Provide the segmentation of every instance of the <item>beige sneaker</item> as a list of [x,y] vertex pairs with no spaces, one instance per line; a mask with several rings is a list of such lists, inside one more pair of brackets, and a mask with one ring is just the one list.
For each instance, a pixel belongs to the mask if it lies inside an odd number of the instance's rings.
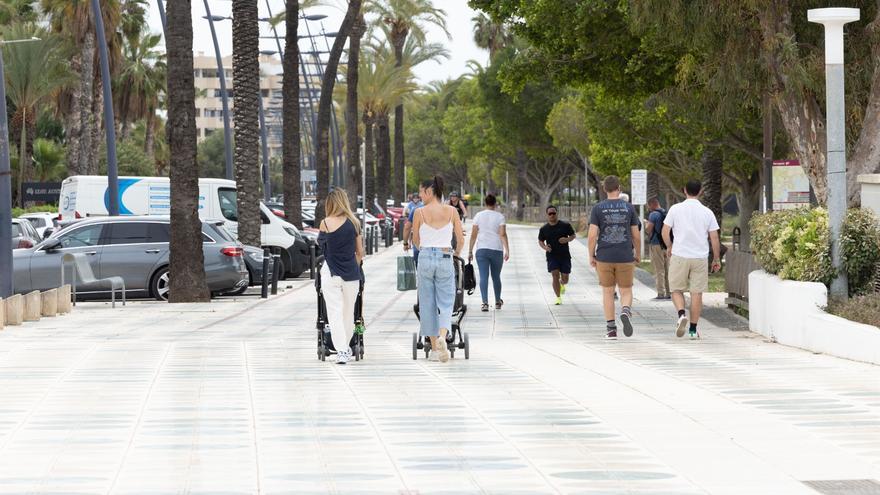
[[446,332],[441,331],[441,336],[436,339],[438,343],[438,349],[437,353],[438,355],[439,361],[444,363],[449,361],[450,357],[445,336]]
[[436,337],[429,337],[431,344],[431,351],[428,356],[428,361],[435,361],[435,362],[439,360],[438,355],[439,357],[439,339]]

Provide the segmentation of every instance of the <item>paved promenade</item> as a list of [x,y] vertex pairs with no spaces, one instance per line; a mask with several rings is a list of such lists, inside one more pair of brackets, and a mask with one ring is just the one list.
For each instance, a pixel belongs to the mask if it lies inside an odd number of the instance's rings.
[[73,314],[0,331],[0,493],[19,494],[504,494],[753,494],[880,493],[873,491],[831,491],[826,487],[851,485],[805,481],[880,480],[880,368],[768,343],[730,316],[701,324],[702,341],[674,338],[672,303],[649,303],[654,290],[637,284],[633,338],[606,342],[598,287],[581,242],[573,244],[574,271],[564,305],[555,307],[535,228],[511,226],[512,259],[504,268],[504,310],[480,314],[478,293],[466,299],[472,309],[462,326],[471,336],[471,360],[458,356],[447,364],[411,359],[411,333],[418,328],[412,309],[416,294],[395,291],[397,246],[367,260],[366,361],[341,366],[316,360],[315,293],[310,281],[293,281],[286,292],[264,302],[250,297],[197,306],[139,302],[114,310],[101,303],[80,304]]

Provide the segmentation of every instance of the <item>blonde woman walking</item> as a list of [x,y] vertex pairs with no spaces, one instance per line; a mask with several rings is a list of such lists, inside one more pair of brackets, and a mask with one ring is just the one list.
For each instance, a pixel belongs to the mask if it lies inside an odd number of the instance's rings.
[[321,222],[318,242],[324,254],[324,263],[321,269],[322,292],[326,303],[328,321],[334,346],[337,352],[337,364],[346,364],[352,357],[350,346],[354,323],[354,310],[361,277],[360,264],[364,255],[359,222],[351,209],[347,194],[343,189],[335,188],[328,196],[325,202],[326,218]]
[[[458,256],[464,244],[463,233],[458,211],[452,206],[442,204],[443,187],[444,183],[441,177],[436,176],[430,180],[423,181],[420,188],[420,194],[424,206],[416,211],[414,217],[413,240],[420,253],[417,271],[418,279],[418,295],[420,319],[420,335],[430,337],[432,349],[429,359],[439,359],[442,363],[449,360],[446,338],[450,330],[455,293],[455,270],[452,256]],[[455,249],[452,248],[453,235],[456,240]]]

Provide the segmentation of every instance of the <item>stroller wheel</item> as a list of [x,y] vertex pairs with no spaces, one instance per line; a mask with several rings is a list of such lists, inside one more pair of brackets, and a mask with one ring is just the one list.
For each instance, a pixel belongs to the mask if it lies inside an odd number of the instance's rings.
[[469,334],[465,332],[464,334],[463,332],[463,338],[465,355],[465,359],[468,360],[469,359],[470,351],[469,338]]
[[413,360],[417,360],[418,348],[418,334],[413,332],[412,337],[412,358]]
[[455,347],[449,347],[448,349],[450,353],[450,358],[453,359],[454,359],[455,355]]

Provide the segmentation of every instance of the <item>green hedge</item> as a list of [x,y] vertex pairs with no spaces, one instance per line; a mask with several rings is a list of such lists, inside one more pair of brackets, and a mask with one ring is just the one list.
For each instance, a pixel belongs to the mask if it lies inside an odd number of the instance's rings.
[[56,213],[59,211],[58,206],[47,205],[45,206],[36,206],[25,208],[12,208],[12,217],[15,218],[27,213],[40,213],[45,212],[52,213]]
[[[831,240],[827,211],[821,208],[811,209],[803,208],[792,210],[784,210],[755,215],[750,222],[752,251],[764,269],[785,279],[801,281],[820,282],[828,285],[835,276],[831,261]],[[880,223],[869,209],[850,209],[847,214],[841,235],[841,254],[849,279],[849,289],[852,294],[864,293],[871,287],[876,268],[880,260]]]

